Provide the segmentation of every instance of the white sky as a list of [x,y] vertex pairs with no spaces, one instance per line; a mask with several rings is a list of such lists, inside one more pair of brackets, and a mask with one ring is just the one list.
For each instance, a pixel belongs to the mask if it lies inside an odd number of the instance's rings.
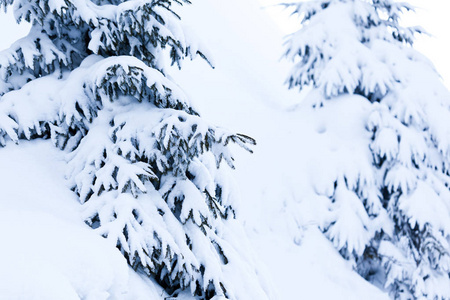
[[[421,37],[416,43],[415,47],[433,61],[438,71],[442,76],[446,85],[450,87],[450,20],[448,13],[450,10],[450,0],[409,0],[408,2],[418,7],[417,12],[406,16],[405,21],[411,25],[419,25],[425,28],[433,37]],[[5,15],[2,11],[0,14],[0,50],[6,48],[19,37],[25,35],[29,26],[17,26],[11,13]],[[291,18],[281,8],[265,8],[269,14],[285,33],[291,32],[297,27],[295,18]],[[258,0],[262,6],[268,6],[282,2],[294,2],[291,0]]]

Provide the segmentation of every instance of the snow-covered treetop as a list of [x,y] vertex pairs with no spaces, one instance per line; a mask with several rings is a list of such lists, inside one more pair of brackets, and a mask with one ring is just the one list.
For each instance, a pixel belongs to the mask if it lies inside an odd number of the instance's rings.
[[412,45],[415,33],[420,33],[424,31],[419,27],[404,27],[399,24],[399,18],[404,11],[414,10],[408,3],[399,3],[392,0],[377,1],[349,0],[315,0],[283,5],[294,9],[292,14],[300,16],[301,29],[290,36],[286,43],[286,57],[296,63],[288,79],[290,87],[299,86],[299,88],[312,84],[322,90],[326,98],[345,93],[355,93],[364,95],[375,100],[385,95],[395,82],[401,80],[398,75],[394,73],[386,62],[389,58],[389,52],[380,55],[369,50],[376,45],[391,45],[395,44],[399,46]]
[[[191,41],[189,32],[182,29],[178,21],[179,17],[171,9],[172,1],[164,0],[130,1],[100,1],[94,2],[85,0],[65,1],[52,0],[46,1],[29,1],[25,0],[7,1],[1,0],[0,6],[6,7],[13,5],[16,18],[18,22],[25,20],[34,25],[29,35],[13,44],[11,48],[0,53],[0,78],[7,83],[0,84],[0,94],[19,88],[28,80],[57,71],[61,72],[66,69],[72,70],[79,65],[84,58],[91,54],[97,54],[103,56],[112,56],[129,55],[137,58],[149,66],[163,72],[164,66],[160,53],[164,48],[169,52],[172,63],[180,65],[182,59],[186,57],[194,58],[198,53],[205,58],[197,43]],[[20,79],[12,80],[8,77],[20,74]],[[180,4],[187,1],[183,1],[175,1]]]
[[[165,57],[169,56],[172,64],[177,64],[180,68],[183,58],[194,58],[197,54],[206,59],[200,48],[200,44],[180,25],[178,16],[172,9],[173,1],[163,0],[100,2],[96,3],[89,1],[26,1],[0,1],[0,6],[7,7],[13,5],[16,17],[18,22],[25,20],[33,24],[28,35],[14,43],[9,49],[0,52],[0,96],[4,95],[1,103],[4,116],[0,117],[0,143],[4,144],[6,136],[16,142],[21,135],[28,139],[35,134],[42,136],[46,134],[52,126],[61,121],[71,128],[85,128],[103,105],[105,100],[112,101],[122,95],[131,95],[139,101],[149,101],[158,107],[182,110],[193,115],[197,114],[179,87],[165,77],[164,70]],[[28,107],[35,106],[32,114],[25,109],[10,111],[17,98],[22,98],[23,107],[29,99]],[[11,92],[20,90],[23,86],[27,90],[38,88],[46,93],[39,95],[34,95]],[[189,1],[174,1],[180,5]],[[67,140],[57,146],[65,147]],[[51,105],[43,103],[51,98]],[[77,94],[75,98],[66,93]],[[50,85],[60,89],[49,89]],[[35,79],[40,79],[35,82],[26,84]],[[78,68],[72,75],[68,73]]]

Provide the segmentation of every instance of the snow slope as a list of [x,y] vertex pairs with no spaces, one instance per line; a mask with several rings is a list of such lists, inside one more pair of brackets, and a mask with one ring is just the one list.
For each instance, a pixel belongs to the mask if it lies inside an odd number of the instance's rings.
[[304,95],[296,91],[289,91],[283,84],[290,66],[281,60],[283,35],[256,1],[222,0],[196,0],[195,4],[182,10],[182,18],[205,42],[213,56],[216,68],[212,71],[205,62],[197,61],[185,64],[182,72],[175,72],[173,76],[195,101],[203,116],[222,126],[253,136],[258,142],[254,156],[243,153],[238,158],[236,176],[241,192],[241,219],[245,222],[248,233],[272,277],[280,299],[386,299],[387,296],[361,278],[339,255],[322,233],[317,229],[320,221],[329,217],[329,199],[317,196],[317,192],[324,193],[332,187],[336,174],[330,174],[328,170],[343,170],[368,159],[367,134],[364,129],[364,118],[369,109],[367,103],[357,96],[342,97],[334,102],[327,103],[322,110],[312,109],[313,95],[304,100]]

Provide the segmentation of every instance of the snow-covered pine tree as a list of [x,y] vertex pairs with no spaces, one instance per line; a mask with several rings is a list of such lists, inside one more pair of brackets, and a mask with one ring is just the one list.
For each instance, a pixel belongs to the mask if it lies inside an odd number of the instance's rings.
[[344,257],[353,261],[360,274],[374,283],[381,282],[394,299],[450,299],[450,125],[450,93],[443,85],[439,76],[429,61],[412,48],[415,34],[421,32],[421,28],[403,27],[399,23],[402,13],[413,9],[410,5],[392,0],[312,0],[288,5],[301,20],[301,28],[288,38],[286,56],[295,63],[288,80],[290,87],[313,86],[309,97],[315,107],[320,107],[335,99],[350,95],[360,102],[369,103],[371,113],[366,116],[368,161],[361,161],[356,168],[337,171],[338,176],[330,183],[334,188],[328,195],[333,217],[326,221],[322,229]]
[[74,191],[83,204],[86,222],[119,249],[133,268],[152,277],[172,296],[190,295],[197,299],[267,299],[245,246],[245,237],[235,219],[232,184],[225,170],[220,167],[224,162],[233,168],[233,158],[228,144],[235,143],[248,150],[256,142],[247,136],[231,133],[207,123],[199,116],[179,87],[166,76],[164,61],[169,60],[179,66],[184,58],[205,57],[197,45],[184,31],[172,6],[189,2],[186,0],[95,0],[0,0],[4,9],[12,5],[18,22],[25,20],[32,25],[30,33],[0,54],[0,142],[3,146],[10,140],[16,143],[21,139],[49,138],[55,145],[68,153],[68,178]]

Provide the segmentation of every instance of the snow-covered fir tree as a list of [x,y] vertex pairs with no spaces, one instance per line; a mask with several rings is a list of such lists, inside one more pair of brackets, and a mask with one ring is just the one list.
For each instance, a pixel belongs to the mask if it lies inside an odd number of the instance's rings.
[[153,278],[173,297],[184,295],[198,299],[268,299],[267,293],[263,289],[241,227],[235,220],[233,185],[225,166],[234,167],[229,145],[234,143],[248,150],[256,142],[247,136],[228,132],[205,122],[191,105],[183,92],[166,74],[164,62],[168,61],[180,67],[183,59],[199,55],[207,59],[198,45],[182,27],[172,6],[189,2],[185,0],[95,0],[0,0],[4,9],[12,5],[17,21],[28,21],[32,26],[29,34],[0,54],[0,144],[5,145],[11,141],[17,143],[22,139],[48,138],[68,155],[68,181],[84,206],[84,220],[122,252],[132,268]]
[[323,231],[345,258],[354,262],[355,269],[365,278],[385,288],[394,299],[450,299],[450,93],[443,85],[439,76],[430,62],[412,48],[415,34],[423,31],[418,27],[404,27],[399,23],[402,13],[413,9],[409,4],[392,0],[312,0],[288,5],[300,19],[302,27],[288,38],[286,56],[295,64],[288,79],[289,87],[313,86],[309,98],[317,109],[336,99],[350,95],[360,102],[369,103],[370,111],[366,118],[368,161],[362,161],[353,168],[337,171],[338,176],[329,183],[335,188],[323,195],[330,199],[331,217],[321,223]]

